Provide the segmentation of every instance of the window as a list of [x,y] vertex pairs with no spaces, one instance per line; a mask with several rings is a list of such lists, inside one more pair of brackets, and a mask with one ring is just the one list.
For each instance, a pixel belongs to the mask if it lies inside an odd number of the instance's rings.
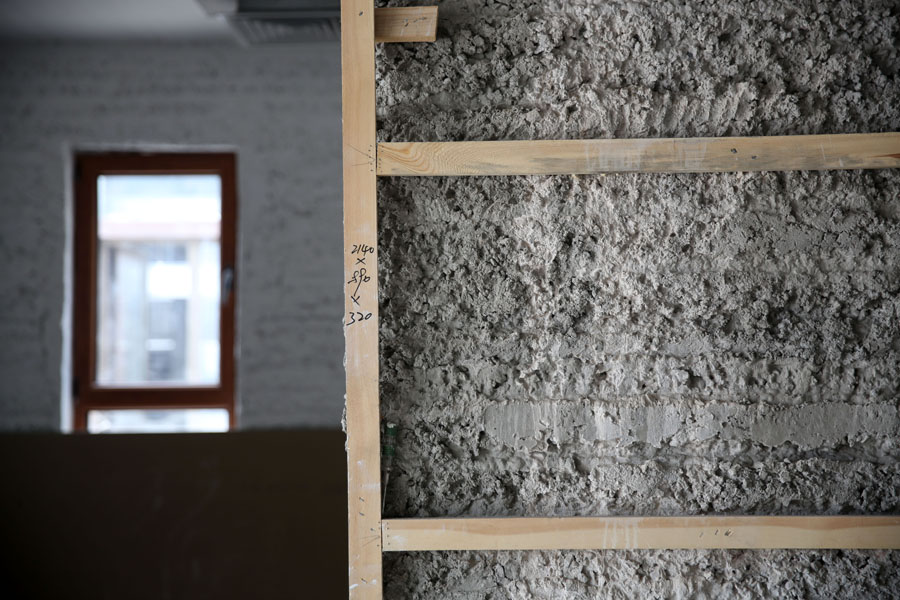
[[114,154],[78,154],[75,163],[75,274],[73,384],[75,429],[95,432],[158,431],[226,431],[234,422],[234,342],[236,197],[235,188],[235,157],[231,154]]

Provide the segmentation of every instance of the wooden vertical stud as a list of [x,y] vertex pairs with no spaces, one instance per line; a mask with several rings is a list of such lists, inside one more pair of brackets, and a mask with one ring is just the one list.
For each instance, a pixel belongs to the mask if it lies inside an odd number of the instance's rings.
[[354,599],[382,599],[382,544],[381,540],[379,423],[377,229],[375,155],[376,150],[374,32],[374,0],[341,0],[342,107],[343,111],[343,173],[345,306],[344,317],[346,388],[346,417],[348,464],[349,554],[349,598]]

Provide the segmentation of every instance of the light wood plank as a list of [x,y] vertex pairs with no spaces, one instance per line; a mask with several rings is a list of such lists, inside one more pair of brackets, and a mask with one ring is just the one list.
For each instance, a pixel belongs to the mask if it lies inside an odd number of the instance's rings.
[[344,246],[344,278],[345,304],[344,317],[346,388],[346,418],[348,465],[349,555],[349,598],[354,599],[382,599],[382,554],[381,543],[378,363],[377,241],[375,157],[376,135],[375,111],[374,0],[341,0],[342,37],[341,42],[342,69]]
[[432,6],[430,7],[396,7],[376,8],[375,13],[375,43],[428,42],[434,42],[436,37],[438,14],[438,7]]
[[741,548],[746,549],[784,548],[801,549],[849,548],[864,549],[900,549],[900,516],[697,516],[693,517],[602,517],[580,518],[485,518],[463,519],[393,519],[383,521],[383,541],[385,551],[487,550],[663,549]]
[[711,138],[625,139],[530,141],[388,143],[378,144],[378,176],[522,175],[591,174],[622,172],[659,172],[682,173],[887,168],[900,167],[900,133],[888,133],[794,136]]

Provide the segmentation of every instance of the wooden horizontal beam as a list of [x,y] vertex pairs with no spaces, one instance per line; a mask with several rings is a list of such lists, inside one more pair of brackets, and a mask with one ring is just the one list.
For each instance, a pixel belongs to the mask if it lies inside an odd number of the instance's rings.
[[376,8],[374,13],[375,43],[412,42],[435,42],[438,16],[438,7],[432,6],[430,7],[394,7]]
[[457,176],[591,174],[622,172],[654,172],[681,173],[893,168],[900,167],[900,133],[714,138],[612,139],[590,140],[453,142],[383,143],[378,145],[377,174],[383,176]]
[[742,549],[900,549],[900,516],[694,516],[690,517],[634,517],[395,519],[382,521],[384,551],[491,550],[666,549],[708,549],[719,548]]

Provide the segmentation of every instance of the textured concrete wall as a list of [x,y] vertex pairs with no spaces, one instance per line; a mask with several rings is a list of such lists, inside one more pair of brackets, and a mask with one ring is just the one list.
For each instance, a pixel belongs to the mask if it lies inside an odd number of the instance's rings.
[[0,340],[0,429],[59,429],[61,420],[61,393],[68,350],[66,315],[69,185],[66,167],[74,150],[106,148],[137,149],[231,147],[237,152],[239,164],[239,398],[241,427],[339,426],[343,393],[341,315],[340,87],[338,46],[334,43],[266,49],[242,49],[234,46],[112,45],[4,45],[0,59]]
[[[385,417],[402,425],[399,448],[387,493],[386,516],[900,513],[900,171],[563,177],[388,179],[380,181],[382,396]],[[378,54],[380,137],[389,141],[796,134],[900,130],[900,11],[896,2],[696,1],[684,2],[446,0],[437,44],[384,47]],[[900,589],[900,552],[700,552],[441,553],[388,555],[385,577],[390,598],[612,598],[895,597]]]

